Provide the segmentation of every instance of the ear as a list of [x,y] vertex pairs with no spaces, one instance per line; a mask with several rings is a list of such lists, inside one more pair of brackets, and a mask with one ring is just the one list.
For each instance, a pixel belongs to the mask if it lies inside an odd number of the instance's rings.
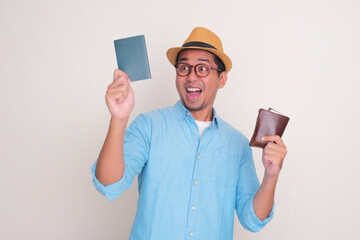
[[228,72],[224,71],[220,74],[219,78],[220,82],[219,88],[223,88],[225,85],[227,81],[227,73]]

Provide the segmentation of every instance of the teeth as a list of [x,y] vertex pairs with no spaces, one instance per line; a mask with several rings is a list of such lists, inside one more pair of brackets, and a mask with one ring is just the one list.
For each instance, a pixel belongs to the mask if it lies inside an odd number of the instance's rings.
[[198,88],[187,88],[187,91],[190,92],[199,92],[202,90]]

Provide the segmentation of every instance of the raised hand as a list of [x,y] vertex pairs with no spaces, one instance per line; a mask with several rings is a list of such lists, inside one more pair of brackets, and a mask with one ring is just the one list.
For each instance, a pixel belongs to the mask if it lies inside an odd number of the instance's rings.
[[108,108],[111,114],[113,120],[124,120],[128,118],[135,104],[135,99],[134,92],[130,84],[131,80],[126,73],[118,69],[114,70],[113,81],[108,87],[105,97]]
[[266,136],[262,137],[263,142],[264,141],[270,141],[266,146],[263,151],[263,156],[262,160],[265,168],[265,174],[269,177],[277,177],[279,174],[285,157],[287,153],[286,147],[282,140],[280,136],[273,135],[275,136]]

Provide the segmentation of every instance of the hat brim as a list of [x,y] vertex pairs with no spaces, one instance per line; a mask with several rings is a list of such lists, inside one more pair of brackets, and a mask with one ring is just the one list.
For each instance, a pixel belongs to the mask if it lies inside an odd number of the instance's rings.
[[228,72],[230,71],[232,67],[232,63],[230,59],[227,55],[222,52],[215,49],[210,48],[198,47],[192,46],[190,47],[176,47],[168,49],[167,53],[167,57],[171,64],[174,66],[177,64],[176,61],[177,56],[180,51],[187,49],[195,49],[204,50],[212,53],[217,56],[221,59],[225,66],[225,71]]

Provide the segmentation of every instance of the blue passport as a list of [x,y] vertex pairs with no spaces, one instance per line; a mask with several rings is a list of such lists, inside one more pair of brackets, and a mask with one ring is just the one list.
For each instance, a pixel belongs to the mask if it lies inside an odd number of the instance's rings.
[[151,79],[151,76],[149,64],[148,57],[144,35],[137,36],[119,39],[114,41],[116,56],[119,69],[123,71],[130,77],[131,81],[135,81],[147,79]]

